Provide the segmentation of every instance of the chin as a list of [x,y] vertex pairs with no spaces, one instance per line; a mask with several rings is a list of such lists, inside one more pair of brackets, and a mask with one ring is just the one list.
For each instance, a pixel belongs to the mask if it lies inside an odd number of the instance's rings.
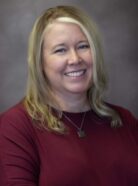
[[86,84],[82,84],[84,85],[80,84],[82,85],[77,84],[79,85],[76,85],[72,86],[74,85],[66,86],[66,90],[71,93],[78,94],[85,94],[88,90],[90,87],[90,85]]
[[86,89],[73,89],[69,91],[73,93],[76,94],[86,94],[88,90],[88,88]]

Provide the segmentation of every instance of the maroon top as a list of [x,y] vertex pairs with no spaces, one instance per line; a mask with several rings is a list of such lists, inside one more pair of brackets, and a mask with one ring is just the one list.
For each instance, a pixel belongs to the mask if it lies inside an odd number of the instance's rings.
[[[86,133],[86,137],[80,138],[77,136],[76,129],[66,118],[63,118],[64,124],[68,126],[69,134],[63,135],[56,134],[45,130],[41,130],[33,126],[32,121],[26,112],[22,104],[18,104],[1,116],[0,135],[0,180],[0,185],[3,186],[138,186],[138,121],[132,116],[130,112],[122,108],[115,106],[113,106],[120,114],[122,118],[124,126],[120,128],[111,128],[109,121],[98,118],[92,110],[87,111],[84,123],[84,129]],[[79,125],[80,125],[83,113],[68,113],[64,113]]]

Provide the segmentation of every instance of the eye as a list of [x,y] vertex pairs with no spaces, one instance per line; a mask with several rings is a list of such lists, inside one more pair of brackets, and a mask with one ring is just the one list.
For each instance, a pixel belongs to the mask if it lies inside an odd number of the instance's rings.
[[66,52],[66,49],[64,48],[60,48],[58,49],[57,49],[53,52],[56,53],[62,54]]
[[83,44],[80,44],[78,47],[78,49],[86,49],[90,48],[89,44],[85,44],[87,43]]

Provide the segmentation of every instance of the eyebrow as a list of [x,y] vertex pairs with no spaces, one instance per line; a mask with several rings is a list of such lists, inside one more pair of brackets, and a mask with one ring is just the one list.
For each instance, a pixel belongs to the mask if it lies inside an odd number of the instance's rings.
[[78,42],[79,43],[85,43],[85,42],[89,43],[88,40],[83,40]]
[[60,44],[56,44],[53,48],[55,48],[61,46],[65,46],[65,43],[58,43]]
[[[57,44],[53,47],[55,48],[56,47],[65,46],[65,43],[60,43],[58,44]],[[85,42],[89,43],[88,40],[82,40],[78,42],[75,44],[85,43]]]

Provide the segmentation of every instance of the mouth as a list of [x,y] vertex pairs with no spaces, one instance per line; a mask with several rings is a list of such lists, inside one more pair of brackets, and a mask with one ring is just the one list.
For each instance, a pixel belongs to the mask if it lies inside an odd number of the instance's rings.
[[79,71],[74,71],[65,73],[66,76],[73,77],[79,77],[85,74],[86,70],[77,70]]

